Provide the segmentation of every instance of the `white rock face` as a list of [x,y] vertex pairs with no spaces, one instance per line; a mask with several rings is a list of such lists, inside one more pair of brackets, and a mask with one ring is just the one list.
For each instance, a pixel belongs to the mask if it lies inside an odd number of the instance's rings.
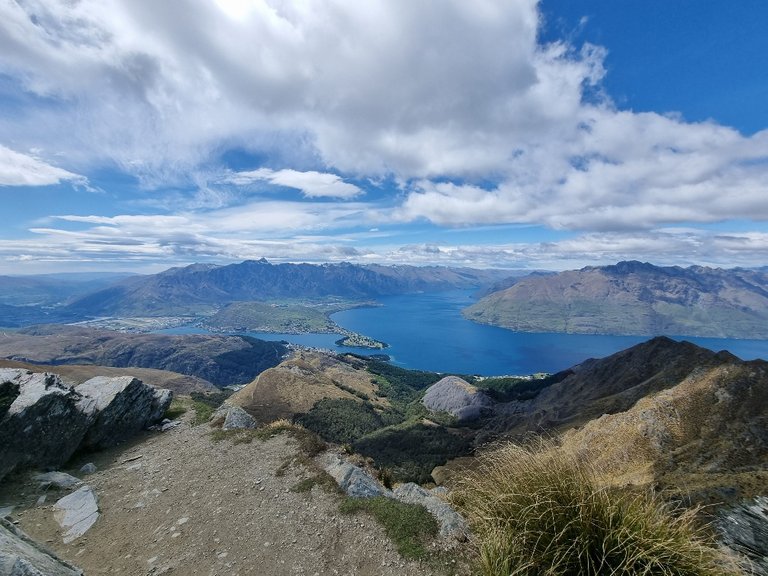
[[83,535],[95,523],[99,516],[97,499],[91,487],[86,485],[57,501],[54,505],[54,519],[65,531],[63,538],[64,543],[69,543]]
[[454,416],[461,421],[469,421],[479,418],[482,414],[483,410],[492,406],[493,402],[486,394],[480,391],[461,378],[454,376],[447,376],[428,388],[422,400],[423,405],[432,412],[447,412]]

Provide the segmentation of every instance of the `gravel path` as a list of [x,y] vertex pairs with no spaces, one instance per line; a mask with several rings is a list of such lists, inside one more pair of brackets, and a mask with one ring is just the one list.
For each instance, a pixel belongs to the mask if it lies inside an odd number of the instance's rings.
[[286,466],[297,455],[296,442],[286,435],[247,444],[234,444],[228,440],[213,442],[207,425],[192,427],[187,423],[164,433],[146,433],[132,443],[73,462],[75,471],[86,461],[95,461],[99,471],[84,478],[98,496],[101,516],[88,533],[70,544],[63,544],[59,527],[53,522],[52,504],[64,493],[49,492],[45,504],[36,504],[41,493],[26,475],[13,478],[0,487],[0,506],[9,503],[20,504],[12,516],[27,533],[85,571],[88,576],[104,574],[148,575],[310,575],[410,575],[453,574],[461,572],[450,560],[431,564],[403,561],[374,519],[364,515],[349,516],[338,513],[340,497],[315,486],[310,492],[296,493],[290,488],[314,473],[296,463]]

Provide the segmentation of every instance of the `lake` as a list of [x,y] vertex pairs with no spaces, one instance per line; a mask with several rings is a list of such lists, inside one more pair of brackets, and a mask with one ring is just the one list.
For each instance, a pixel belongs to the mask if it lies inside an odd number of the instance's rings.
[[[405,295],[379,298],[381,306],[347,310],[331,315],[334,321],[345,328],[387,343],[391,346],[383,351],[368,350],[335,346],[335,341],[341,336],[333,334],[290,334],[250,333],[256,337],[268,340],[284,340],[301,345],[367,354],[384,353],[389,355],[393,363],[406,368],[467,374],[492,375],[513,374],[518,375],[562,370],[591,357],[603,357],[646,340],[649,337],[515,332],[501,328],[473,323],[461,317],[461,309],[472,303],[472,291],[456,290],[448,292]],[[712,350],[728,350],[743,359],[768,358],[768,341],[684,337],[674,337],[679,340],[685,339]],[[165,331],[177,333],[202,330],[182,328]]]

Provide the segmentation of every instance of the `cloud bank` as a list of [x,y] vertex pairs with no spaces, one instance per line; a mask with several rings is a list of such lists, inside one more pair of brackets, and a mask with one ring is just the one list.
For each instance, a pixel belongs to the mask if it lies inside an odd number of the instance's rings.
[[[433,251],[431,257],[448,261],[491,263],[575,261],[593,255],[636,257],[646,251],[661,260],[677,252],[700,261],[756,261],[765,246],[764,223],[768,218],[768,130],[748,136],[714,122],[689,123],[667,111],[640,113],[618,109],[602,88],[606,50],[597,46],[538,42],[541,20],[537,0],[445,0],[439,3],[392,0],[225,1],[85,0],[22,0],[0,3],[0,82],[17,112],[0,115],[0,185],[41,185],[85,181],[81,175],[110,166],[136,177],[148,193],[174,187],[194,190],[183,201],[151,217],[185,234],[135,234],[144,242],[135,254],[249,257],[253,255],[306,259],[343,257],[420,258],[429,252],[415,244],[385,252],[359,243],[354,253],[340,238],[358,226],[375,227],[426,221],[445,228],[495,224],[532,224],[576,233],[572,242],[521,245],[496,242],[485,256],[476,245]],[[71,216],[54,222],[93,226],[85,231],[65,227],[35,227],[34,232],[82,255],[73,238],[99,253],[99,246],[114,246],[117,254],[131,253],[132,216],[128,213],[101,220]],[[688,236],[664,230],[735,220],[755,222],[754,231],[720,235],[702,229]],[[299,191],[302,202],[255,199],[239,192],[263,184]],[[244,151],[263,161],[247,169],[228,167],[225,156],[231,149]],[[36,254],[40,246],[32,236],[15,252],[5,244],[8,255]],[[296,241],[295,236],[319,231],[328,236],[322,243]],[[368,191],[353,183],[366,179],[374,183]],[[14,151],[45,148],[33,156]],[[377,184],[386,180],[398,184],[386,190]]]

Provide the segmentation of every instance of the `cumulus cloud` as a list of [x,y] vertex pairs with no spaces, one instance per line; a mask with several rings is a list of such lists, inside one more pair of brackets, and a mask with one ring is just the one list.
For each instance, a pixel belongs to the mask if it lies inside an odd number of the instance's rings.
[[257,170],[237,172],[225,178],[225,182],[240,185],[246,185],[256,182],[266,181],[281,186],[293,188],[301,191],[305,197],[312,198],[328,197],[342,199],[356,197],[364,192],[358,187],[346,182],[340,177],[334,174],[311,171],[302,172],[290,169],[276,170],[262,168]]
[[[81,254],[114,245],[124,255],[142,238],[142,250],[155,255],[250,257],[260,250],[292,258],[337,257],[350,248],[340,241],[303,241],[289,248],[297,235],[427,220],[444,227],[521,223],[577,232],[576,239],[549,244],[474,246],[409,245],[405,251],[356,246],[355,258],[407,259],[504,265],[524,260],[553,266],[586,258],[636,257],[651,249],[660,258],[694,254],[709,263],[717,250],[734,255],[734,262],[750,262],[766,240],[760,232],[716,235],[669,233],[667,227],[735,220],[768,221],[768,130],[748,136],[714,122],[688,123],[667,111],[640,113],[619,109],[601,89],[606,51],[598,46],[538,42],[540,17],[537,0],[445,0],[439,3],[403,0],[216,1],[96,0],[22,0],[0,3],[0,77],[23,113],[0,116],[0,133],[20,151],[45,145],[45,151],[30,157],[0,146],[0,185],[35,185],[85,181],[76,174],[112,165],[165,193],[154,202],[178,219],[145,221],[123,217],[62,220],[87,229],[35,228],[36,235],[56,239]],[[299,190],[304,202],[244,202],[239,189],[260,183]],[[387,201],[361,201],[362,190],[336,174],[352,179],[399,183]],[[222,160],[232,149],[268,159],[269,168],[235,171]],[[167,188],[174,186],[195,188],[195,197],[184,202]]]
[[86,186],[88,180],[84,177],[51,165],[33,156],[22,154],[0,144],[0,186],[40,186],[57,184],[63,181],[69,181],[76,184]]

